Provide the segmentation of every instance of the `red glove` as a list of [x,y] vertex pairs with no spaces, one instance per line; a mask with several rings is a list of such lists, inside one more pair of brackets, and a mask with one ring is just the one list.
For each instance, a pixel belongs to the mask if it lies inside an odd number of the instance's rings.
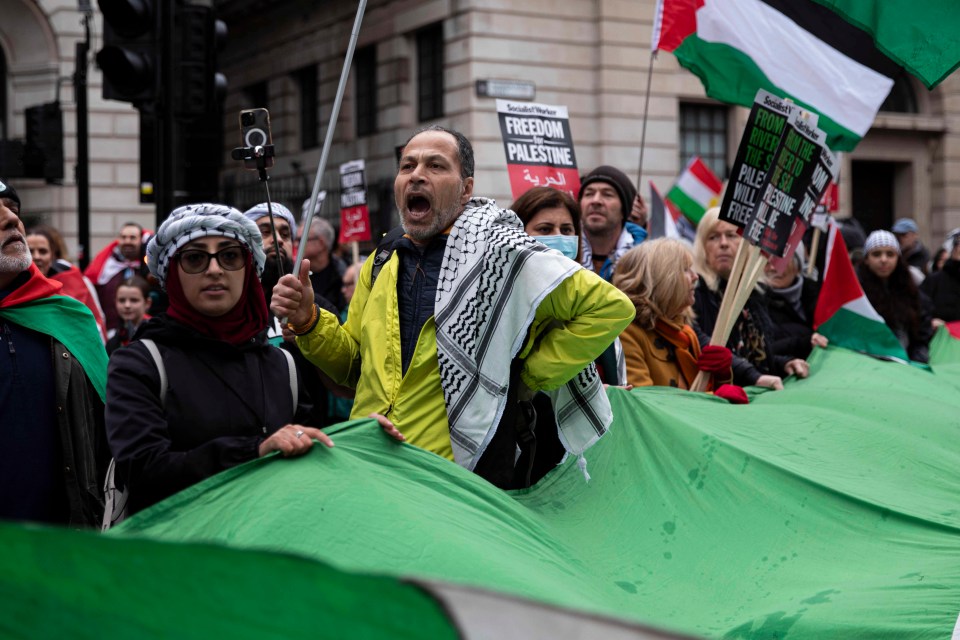
[[708,373],[717,374],[729,374],[732,363],[732,355],[730,350],[723,346],[706,345],[702,349],[697,365],[700,370]]
[[714,395],[722,398],[733,404],[748,404],[749,400],[743,388],[739,386],[731,384],[723,384],[714,391]]

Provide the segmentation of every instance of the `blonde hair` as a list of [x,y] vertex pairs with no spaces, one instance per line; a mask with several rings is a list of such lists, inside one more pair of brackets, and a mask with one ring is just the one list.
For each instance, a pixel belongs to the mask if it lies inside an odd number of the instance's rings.
[[657,320],[661,318],[680,324],[689,324],[693,318],[692,309],[688,303],[689,295],[689,283],[685,270],[693,266],[693,258],[689,249],[684,243],[673,239],[662,238],[655,240],[647,241],[629,250],[618,260],[612,282],[634,303],[637,312],[635,321],[642,327],[649,330],[654,328]]

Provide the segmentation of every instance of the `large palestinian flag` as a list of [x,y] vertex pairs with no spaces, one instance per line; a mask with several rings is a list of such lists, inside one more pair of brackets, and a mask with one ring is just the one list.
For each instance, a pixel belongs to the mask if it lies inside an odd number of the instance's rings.
[[653,32],[653,48],[672,52],[682,65],[700,77],[709,96],[728,103],[750,106],[759,87],[820,113],[819,126],[827,132],[829,146],[836,150],[852,150],[870,127],[895,79],[905,68],[932,88],[960,64],[960,39],[955,38],[960,19],[955,0],[703,0],[658,0]]
[[750,388],[750,405],[731,405],[711,395],[657,387],[608,391],[615,418],[609,433],[587,452],[592,478],[588,483],[572,458],[527,490],[503,492],[447,459],[386,437],[373,420],[358,420],[330,428],[336,448],[316,447],[301,458],[266,457],[220,473],[134,516],[106,535],[0,525],[0,638],[458,638],[590,639],[663,638],[663,628],[689,637],[740,640],[950,639],[960,612],[960,523],[956,488],[960,485],[960,342],[941,330],[930,346],[932,371],[895,365],[833,346],[812,353],[809,378],[788,379],[782,392]]

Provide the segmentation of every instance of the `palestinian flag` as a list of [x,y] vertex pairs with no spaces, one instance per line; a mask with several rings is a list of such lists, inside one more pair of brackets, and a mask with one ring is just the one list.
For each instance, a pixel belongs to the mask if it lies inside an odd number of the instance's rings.
[[893,0],[658,0],[653,31],[653,49],[672,52],[682,65],[700,78],[710,98],[750,107],[759,87],[820,113],[819,126],[826,131],[830,148],[850,151],[867,132],[898,75],[908,69],[932,88],[960,64],[960,42],[955,36],[960,19],[954,0],[909,1]]
[[61,294],[63,283],[49,279],[42,275],[35,264],[31,263],[29,267],[29,279],[0,301],[0,320],[6,319],[43,334],[49,335],[64,345],[79,362],[101,399],[105,399],[105,388],[108,359],[95,318],[89,308],[77,300]]
[[673,209],[669,208],[658,191],[652,180],[649,183],[651,195],[650,202],[650,212],[648,222],[648,239],[654,239],[662,237],[673,238],[679,239],[680,235],[676,222],[680,214]]
[[866,297],[855,273],[844,241],[837,225],[831,223],[828,237],[823,282],[814,315],[814,328],[830,340],[831,344],[872,355],[905,361],[909,360],[904,348]]
[[671,203],[693,223],[698,224],[706,210],[718,203],[723,184],[720,180],[698,156],[694,156],[688,163],[675,184],[666,195],[667,202]]

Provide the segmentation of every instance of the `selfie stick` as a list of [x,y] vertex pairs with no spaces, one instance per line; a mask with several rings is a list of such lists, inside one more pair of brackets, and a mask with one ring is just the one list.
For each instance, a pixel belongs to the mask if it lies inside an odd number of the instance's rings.
[[269,187],[269,177],[266,170],[266,160],[268,153],[265,147],[258,145],[253,148],[253,155],[256,160],[259,180],[264,183],[266,194],[266,200],[269,222],[274,243],[274,248],[276,255],[278,269],[280,269],[282,264],[280,257],[282,248],[279,241],[272,210],[272,200]]
[[293,275],[297,276],[303,260],[311,222],[314,214],[324,172],[325,171],[334,131],[343,97],[356,44],[367,0],[360,0],[351,36],[346,53],[343,67],[335,99],[328,124],[324,143],[308,207],[306,213],[296,259],[293,266]]
[[264,183],[266,191],[266,201],[270,226],[279,266],[281,245],[280,245],[273,216],[272,203],[269,186],[269,177],[266,171],[267,167],[266,160],[275,156],[275,152],[273,144],[234,148],[230,156],[235,160],[242,160],[247,161],[253,158],[256,162],[256,167],[260,181]]

